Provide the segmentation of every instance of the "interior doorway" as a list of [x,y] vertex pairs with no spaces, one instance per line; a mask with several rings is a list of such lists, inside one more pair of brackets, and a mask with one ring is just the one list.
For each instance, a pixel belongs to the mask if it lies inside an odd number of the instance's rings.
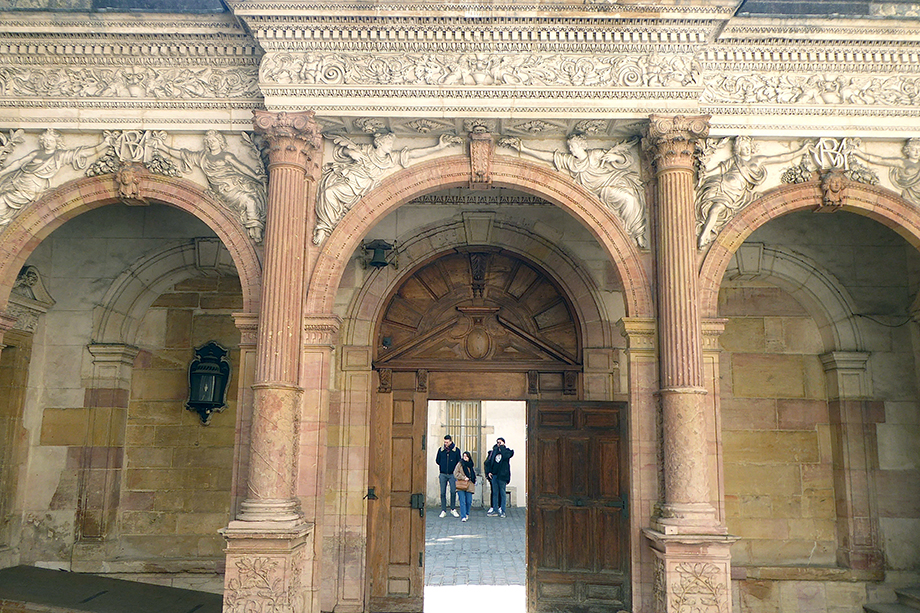
[[[527,479],[526,402],[493,400],[429,400],[427,433],[429,454],[426,500],[424,611],[432,613],[454,607],[458,603],[471,610],[499,609],[507,613],[526,613],[526,487]],[[442,508],[439,468],[435,460],[446,434],[461,453],[469,452],[477,477],[467,522],[450,512],[459,510],[460,491],[453,502],[448,487],[445,491],[445,516],[441,518]],[[507,488],[505,518],[493,511],[492,494],[484,464],[499,436],[514,453],[510,459],[511,480]]]

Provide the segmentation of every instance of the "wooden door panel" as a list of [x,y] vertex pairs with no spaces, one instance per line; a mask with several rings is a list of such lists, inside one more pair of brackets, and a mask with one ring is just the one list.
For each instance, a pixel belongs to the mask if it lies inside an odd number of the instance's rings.
[[370,589],[368,607],[370,611],[420,613],[423,603],[424,579],[423,559],[419,556],[424,550],[424,518],[411,504],[413,494],[425,493],[426,452],[423,447],[427,420],[427,398],[413,389],[394,389],[391,394],[381,394],[372,425],[371,448],[383,452],[371,457],[369,486],[375,488],[376,499],[369,501],[368,565]]
[[628,531],[624,514],[626,485],[625,478],[623,403],[575,402],[531,402],[528,408],[528,439],[537,453],[528,458],[528,610],[532,613],[599,613],[629,608],[629,588],[625,554]]

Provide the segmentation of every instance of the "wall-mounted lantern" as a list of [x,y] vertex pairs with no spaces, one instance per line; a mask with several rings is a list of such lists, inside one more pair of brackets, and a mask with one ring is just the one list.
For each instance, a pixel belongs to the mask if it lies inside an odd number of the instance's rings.
[[395,250],[395,244],[391,244],[381,239],[376,239],[371,241],[361,243],[365,254],[363,261],[364,267],[383,268],[391,264],[398,269],[397,263],[391,260],[391,256],[386,253]]
[[230,379],[230,363],[226,358],[228,351],[213,341],[211,341],[195,350],[196,357],[189,366],[189,399],[186,406],[188,410],[197,412],[203,424],[208,425],[212,412],[221,412],[225,406],[226,393]]

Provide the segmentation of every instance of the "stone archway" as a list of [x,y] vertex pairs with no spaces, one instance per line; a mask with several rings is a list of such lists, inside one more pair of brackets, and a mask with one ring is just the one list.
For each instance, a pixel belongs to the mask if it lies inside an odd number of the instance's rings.
[[[823,206],[823,194],[820,182],[812,181],[805,183],[780,187],[767,193],[744,209],[724,226],[703,258],[700,270],[700,288],[701,312],[703,317],[717,317],[719,288],[726,270],[735,254],[750,234],[774,218],[797,211],[818,209]],[[902,236],[920,251],[920,219],[916,214],[916,207],[887,189],[853,182],[848,182],[846,199],[841,209],[868,217],[883,224]]]
[[[423,501],[429,453],[417,443],[426,436],[428,399],[556,400],[551,420],[566,413],[574,400],[583,397],[583,341],[575,303],[538,263],[496,246],[470,246],[436,253],[400,277],[380,303],[373,342],[378,383],[376,393],[371,393],[368,491],[375,493],[368,507],[368,604],[370,611],[422,609],[424,525],[410,501]],[[544,586],[530,591],[542,601],[556,597],[553,605],[573,610],[580,606],[577,593],[608,594],[603,606],[621,607],[628,603],[628,530],[620,510],[624,502],[615,495],[590,515],[593,528],[588,528],[584,513],[580,513],[576,529],[567,524],[573,520],[563,511],[569,500],[553,489],[557,508],[552,521],[540,514],[528,546],[532,569],[546,565],[533,563],[546,543],[538,529],[550,520],[562,531],[581,529],[593,534],[603,555],[592,558],[578,539],[557,544],[550,557],[562,564],[554,574],[530,576],[529,583]],[[626,459],[611,448],[625,451],[626,443],[608,424],[592,433],[590,419],[617,419],[621,407],[597,402],[586,410],[588,422],[577,421],[582,454],[595,453],[612,465],[606,474],[620,474],[623,488],[627,487],[629,470],[616,470]],[[548,483],[548,474],[565,475],[584,472],[564,441],[554,455],[538,446],[528,450],[528,464],[559,458],[559,468],[538,470],[544,478],[530,482],[528,496],[539,496],[538,484]],[[591,509],[594,494],[572,497],[571,505]],[[560,562],[571,558],[587,567]],[[532,417],[531,422],[550,423]],[[581,481],[592,482],[590,474]]]
[[[389,212],[418,196],[441,190],[469,186],[469,157],[451,156],[420,164],[390,176],[369,194],[360,200],[343,218],[321,247],[309,284],[304,312],[309,313],[328,313],[332,311],[341,276],[354,250],[366,232]],[[651,288],[641,252],[624,230],[620,221],[589,192],[565,176],[546,167],[505,156],[495,156],[492,173],[494,187],[514,189],[543,198],[569,212],[587,228],[607,253],[621,280],[626,298],[626,309],[629,317],[652,317],[654,312]]]
[[[0,307],[5,307],[16,276],[28,257],[42,239],[69,220],[86,211],[121,202],[112,174],[71,181],[51,191],[23,210],[0,234]],[[138,199],[172,206],[193,215],[209,226],[218,236],[229,252],[241,281],[244,312],[258,313],[261,282],[261,262],[255,246],[245,230],[228,210],[198,186],[189,181],[144,173],[139,175]]]

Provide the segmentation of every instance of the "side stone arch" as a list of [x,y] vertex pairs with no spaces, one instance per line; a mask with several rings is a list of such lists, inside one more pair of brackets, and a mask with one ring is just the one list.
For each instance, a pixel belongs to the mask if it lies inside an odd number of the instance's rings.
[[[789,213],[805,210],[815,210],[823,206],[823,193],[819,181],[779,187],[768,192],[743,210],[725,225],[704,257],[700,270],[700,296],[702,317],[717,318],[719,289],[724,275],[733,257],[750,234],[773,219]],[[847,186],[847,195],[842,210],[868,217],[890,228],[920,251],[920,217],[916,207],[894,193],[881,187],[849,182]]]
[[[305,313],[326,313],[332,311],[338,286],[345,267],[358,243],[371,227],[391,211],[414,198],[441,190],[468,186],[470,174],[469,158],[462,156],[450,156],[417,165],[388,177],[374,190],[355,205],[343,218],[324,243],[318,256],[308,289]],[[543,198],[569,212],[585,226],[599,242],[619,274],[624,290],[627,314],[631,317],[652,317],[654,312],[650,285],[641,254],[616,217],[597,200],[596,196],[552,169],[506,156],[496,156],[492,171],[493,187],[513,189]]]
[[[121,201],[112,174],[74,180],[54,189],[26,208],[0,234],[0,309],[5,308],[17,274],[31,253],[45,237],[69,220],[84,212]],[[144,173],[139,176],[139,191],[137,199],[172,206],[191,214],[209,226],[217,235],[229,253],[241,282],[243,297],[243,310],[250,313],[258,312],[261,282],[261,262],[257,251],[246,231],[226,208],[193,182]]]
[[123,344],[134,345],[139,326],[150,305],[167,289],[179,282],[205,272],[233,275],[237,274],[229,253],[217,238],[199,238],[150,253],[134,263],[114,280],[94,315],[92,342],[100,344]]
[[809,311],[816,321],[826,351],[861,351],[865,347],[855,315],[854,302],[845,287],[829,272],[808,257],[787,249],[758,244],[743,244],[730,260],[726,273],[731,279],[739,278],[765,280],[785,290]]

